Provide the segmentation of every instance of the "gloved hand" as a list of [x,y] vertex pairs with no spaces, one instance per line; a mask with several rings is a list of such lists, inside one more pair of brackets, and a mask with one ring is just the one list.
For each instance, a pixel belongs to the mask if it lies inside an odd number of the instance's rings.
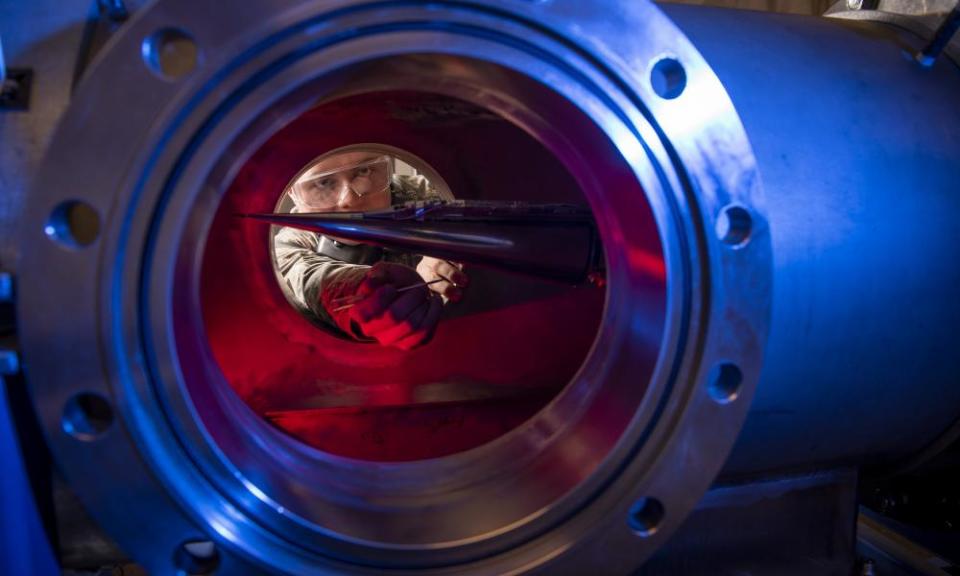
[[434,333],[443,305],[438,295],[425,286],[399,291],[405,287],[423,284],[424,280],[415,270],[401,264],[380,262],[369,269],[357,288],[356,295],[362,298],[346,311],[352,331],[363,337],[371,338],[383,345],[409,350],[427,343]]
[[425,282],[432,282],[436,280],[442,280],[429,286],[430,289],[445,297],[452,302],[457,302],[462,298],[464,288],[469,284],[469,278],[462,270],[460,265],[431,257],[425,255],[419,263],[416,270]]

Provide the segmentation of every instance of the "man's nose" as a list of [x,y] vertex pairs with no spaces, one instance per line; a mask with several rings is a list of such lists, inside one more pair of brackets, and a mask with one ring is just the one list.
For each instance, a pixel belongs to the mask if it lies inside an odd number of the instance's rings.
[[338,195],[337,208],[343,210],[348,210],[355,206],[359,198],[351,188],[349,182],[343,180],[338,187]]

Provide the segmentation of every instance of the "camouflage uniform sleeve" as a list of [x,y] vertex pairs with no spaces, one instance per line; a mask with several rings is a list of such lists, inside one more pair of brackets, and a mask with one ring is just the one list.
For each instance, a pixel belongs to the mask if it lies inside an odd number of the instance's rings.
[[274,246],[276,262],[280,274],[301,311],[310,312],[324,322],[354,336],[359,337],[348,323],[347,315],[343,314],[331,315],[328,311],[331,307],[331,302],[354,294],[357,287],[364,277],[370,266],[350,264],[335,259],[318,252],[318,235],[310,232],[283,227],[274,238]]

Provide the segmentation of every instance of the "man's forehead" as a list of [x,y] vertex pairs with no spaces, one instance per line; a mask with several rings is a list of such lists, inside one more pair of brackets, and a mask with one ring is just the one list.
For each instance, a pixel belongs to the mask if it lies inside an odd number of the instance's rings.
[[344,152],[346,153],[336,154],[320,160],[305,173],[303,177],[308,177],[327,172],[333,172],[351,167],[380,158],[383,155],[373,152]]

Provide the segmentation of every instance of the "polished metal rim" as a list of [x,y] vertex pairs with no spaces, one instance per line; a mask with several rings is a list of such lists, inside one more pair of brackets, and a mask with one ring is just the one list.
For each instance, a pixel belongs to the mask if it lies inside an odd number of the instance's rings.
[[[259,569],[295,573],[396,568],[518,572],[548,563],[574,571],[578,565],[623,572],[651,554],[680,522],[713,480],[735,439],[758,377],[769,309],[770,248],[756,168],[742,127],[719,81],[675,27],[650,3],[608,3],[606,12],[575,3],[481,3],[246,2],[244,9],[211,16],[188,2],[165,0],[144,11],[114,43],[85,81],[56,137],[24,220],[24,241],[37,246],[21,265],[24,284],[44,287],[20,299],[28,377],[51,444],[72,483],[106,529],[147,568],[166,571],[180,542],[210,538],[220,545],[224,572]],[[255,420],[219,382],[198,325],[189,321],[204,233],[226,182],[259,141],[310,103],[343,90],[378,90],[378,65],[466,63],[461,77],[436,90],[469,99],[511,117],[551,145],[581,181],[597,214],[608,247],[629,248],[631,217],[649,208],[657,225],[667,271],[667,293],[637,293],[639,271],[626,250],[610,250],[608,308],[595,347],[575,381],[552,404],[520,429],[482,448],[446,458],[400,465],[357,463],[307,450]],[[179,79],[164,77],[143,63],[143,44],[162,30],[180,30],[198,46],[197,68]],[[67,248],[42,233],[57,205],[72,200],[92,206],[103,222],[99,240],[84,248]],[[63,428],[65,407],[80,393],[106,398],[116,414],[114,425],[81,440]],[[612,144],[640,196],[603,189],[619,166],[603,166],[568,139],[592,130]],[[550,124],[551,114],[534,106],[552,98],[578,110],[577,130]],[[497,75],[490,70],[508,71],[489,93],[474,90]],[[604,418],[618,423],[614,436],[598,437]],[[50,344],[50,335],[67,324],[73,337]],[[642,374],[651,350],[658,357],[653,375]],[[662,327],[634,321],[660,314]],[[104,479],[104,470],[123,462],[122,472]],[[613,548],[629,551],[629,559],[600,552]],[[57,354],[57,362],[43,362],[45,351]]]

